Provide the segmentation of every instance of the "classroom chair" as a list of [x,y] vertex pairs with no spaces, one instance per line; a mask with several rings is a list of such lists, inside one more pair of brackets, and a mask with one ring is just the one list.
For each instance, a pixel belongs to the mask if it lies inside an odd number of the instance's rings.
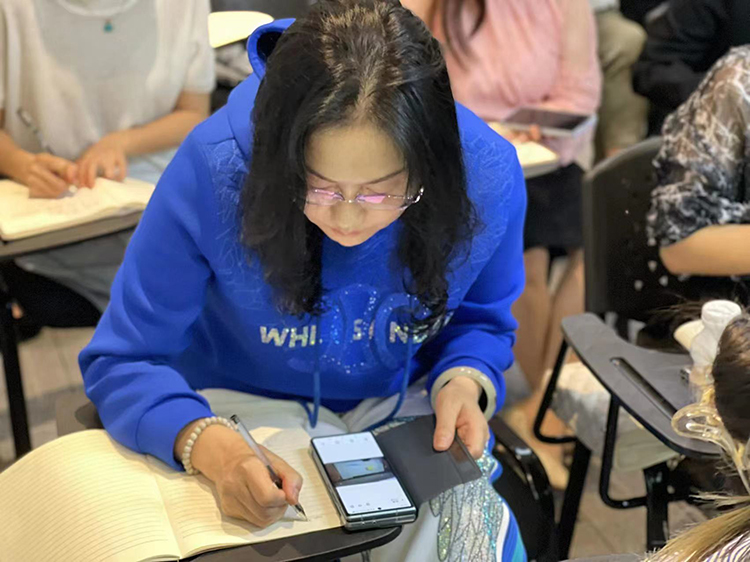
[[[564,341],[553,370],[534,426],[535,436],[547,443],[575,443],[573,461],[558,528],[559,554],[564,559],[568,554],[593,445],[579,437],[552,437],[541,434],[542,422],[555,397],[569,346],[573,349],[584,366],[606,390],[607,405],[603,410],[592,408],[590,403],[581,402],[577,412],[577,425],[600,429],[602,464],[599,491],[604,503],[613,508],[626,509],[643,506],[647,508],[647,550],[658,548],[665,543],[668,533],[667,506],[669,502],[688,498],[690,490],[677,485],[678,479],[663,453],[665,448],[686,456],[704,458],[717,455],[715,448],[676,436],[669,423],[672,414],[691,399],[682,372],[691,363],[688,355],[645,349],[629,342],[628,330],[632,320],[645,322],[654,311],[685,299],[696,299],[705,289],[705,279],[679,279],[669,273],[660,262],[656,243],[646,238],[645,217],[650,205],[650,194],[656,183],[652,161],[660,147],[660,138],[651,138],[601,163],[586,176],[583,189],[583,215],[587,313],[563,320]],[[653,459],[640,459],[648,493],[642,497],[614,500],[609,494],[609,480],[614,465],[615,451],[621,408],[665,446]],[[604,323],[605,315],[614,321],[614,330]]]
[[526,548],[529,561],[554,562],[558,561],[553,493],[543,466],[533,451],[504,421],[500,416],[494,416],[489,423],[491,431],[499,447],[495,447],[494,454],[502,466],[502,474],[493,484],[496,491],[503,497],[514,513]]

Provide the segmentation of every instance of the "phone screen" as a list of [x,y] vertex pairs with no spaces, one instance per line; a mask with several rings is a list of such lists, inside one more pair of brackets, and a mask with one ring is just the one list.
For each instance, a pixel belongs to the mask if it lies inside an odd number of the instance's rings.
[[343,507],[348,515],[352,515],[410,507],[412,503],[393,472],[372,434],[368,432],[312,439],[312,443]]
[[517,111],[503,122],[521,125],[536,125],[541,128],[560,129],[568,131],[573,131],[589,119],[589,116],[538,109],[525,108]]

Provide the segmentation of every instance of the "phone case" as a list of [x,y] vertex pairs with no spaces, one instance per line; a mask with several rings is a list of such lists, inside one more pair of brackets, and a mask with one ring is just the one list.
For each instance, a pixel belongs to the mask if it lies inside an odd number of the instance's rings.
[[[434,415],[417,418],[374,437],[397,478],[416,507],[435,498],[442,493],[458,485],[470,482],[482,476],[481,470],[457,436],[448,451],[440,452],[435,451],[432,445],[436,421]],[[345,514],[334,489],[317,454],[311,446],[311,453],[329,491],[345,521],[345,527],[351,530],[391,526],[411,522],[416,518],[416,510],[400,510],[389,514],[349,515]]]

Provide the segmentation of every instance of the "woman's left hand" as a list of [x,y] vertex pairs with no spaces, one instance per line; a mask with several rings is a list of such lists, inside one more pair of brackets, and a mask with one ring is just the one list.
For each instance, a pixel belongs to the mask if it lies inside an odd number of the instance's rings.
[[113,133],[104,137],[98,142],[89,148],[78,161],[80,182],[82,186],[92,188],[98,176],[102,176],[110,180],[123,181],[127,174],[127,157],[123,135]]
[[435,410],[437,420],[433,446],[436,450],[441,451],[447,450],[452,443],[456,432],[474,458],[479,458],[483,453],[489,438],[489,428],[483,412],[479,406],[479,400],[482,390],[478,383],[469,377],[459,376],[454,378],[443,387],[439,392],[436,399]]

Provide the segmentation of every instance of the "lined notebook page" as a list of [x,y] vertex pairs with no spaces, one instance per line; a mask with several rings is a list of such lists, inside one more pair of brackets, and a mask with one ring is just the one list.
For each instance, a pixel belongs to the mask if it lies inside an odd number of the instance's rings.
[[304,481],[299,500],[308,515],[309,521],[299,521],[290,507],[285,518],[266,529],[260,529],[248,523],[222,515],[219,508],[219,499],[214,487],[202,477],[187,477],[174,471],[156,459],[148,459],[153,465],[159,487],[180,548],[181,556],[185,557],[219,547],[262,542],[341,526],[341,521],[313,462],[308,453],[309,437],[303,429],[284,429],[261,428],[251,431],[256,440],[284,459],[303,476]]
[[71,188],[70,192],[57,199],[30,198],[28,188],[9,180],[0,180],[0,236],[5,240],[13,240],[74,226],[109,216],[145,209],[155,186],[150,184],[127,178],[124,183],[115,182],[99,177],[93,189],[79,188]]
[[85,562],[94,561],[177,560],[179,553],[154,477],[144,457],[117,444],[102,430],[88,430],[63,437],[44,446],[17,462],[0,475],[0,561],[37,561],[47,560]]

